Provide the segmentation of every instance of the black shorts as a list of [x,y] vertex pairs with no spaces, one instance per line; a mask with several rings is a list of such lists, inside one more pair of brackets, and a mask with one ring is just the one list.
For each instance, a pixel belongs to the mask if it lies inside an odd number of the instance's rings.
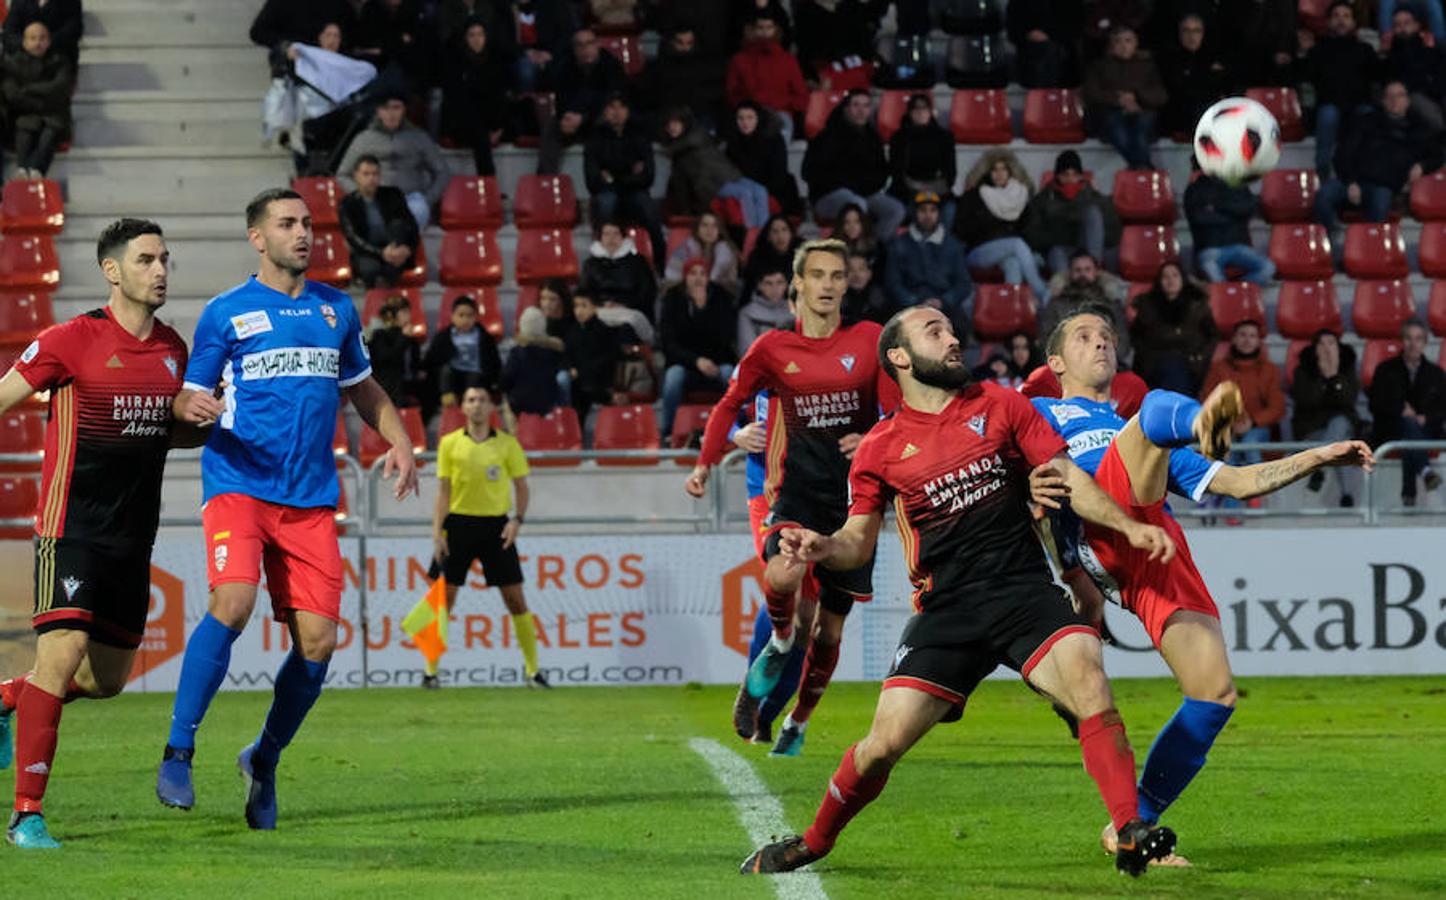
[[[856,601],[868,602],[872,597],[872,572],[875,558],[871,555],[866,563],[854,569],[843,571],[830,569],[822,565],[813,565],[812,572],[819,585],[819,603],[824,609],[841,616],[846,616]],[[780,507],[776,504],[765,521],[765,526],[769,531],[764,543],[763,558],[766,562],[780,552],[780,530],[785,527],[801,526],[822,534],[830,534],[842,525],[842,520],[832,521],[828,518],[802,517],[785,517],[780,514]]]
[[948,722],[960,719],[966,699],[976,686],[1002,663],[1026,677],[1060,637],[1077,632],[1095,634],[1094,629],[1074,611],[1068,598],[1054,583],[1042,576],[1027,575],[978,582],[961,590],[958,597],[935,597],[925,611],[910,618],[903,631],[894,661],[882,687],[909,687],[949,701],[954,707],[942,720]]
[[477,517],[453,514],[446,517],[443,524],[448,546],[448,555],[443,564],[443,573],[448,584],[459,586],[465,584],[474,559],[480,561],[487,584],[491,587],[505,587],[522,583],[523,579],[516,543],[506,549],[502,545],[501,533],[508,520],[507,516]]
[[94,641],[126,649],[136,649],[142,641],[150,603],[150,546],[113,547],[86,541],[38,537],[35,541],[33,629],[38,633],[61,629],[86,630]]

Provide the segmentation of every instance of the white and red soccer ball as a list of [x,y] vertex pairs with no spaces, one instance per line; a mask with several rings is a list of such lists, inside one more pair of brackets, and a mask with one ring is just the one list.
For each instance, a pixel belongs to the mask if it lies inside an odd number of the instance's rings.
[[1269,171],[1278,163],[1281,151],[1279,124],[1273,115],[1260,103],[1244,97],[1233,97],[1218,101],[1201,116],[1194,135],[1194,153],[1202,170],[1232,185],[1257,178]]

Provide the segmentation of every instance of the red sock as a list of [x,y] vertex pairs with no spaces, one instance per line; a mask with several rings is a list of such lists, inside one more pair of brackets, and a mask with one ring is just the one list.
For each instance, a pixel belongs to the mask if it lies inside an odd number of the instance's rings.
[[793,629],[793,621],[795,610],[795,600],[796,594],[793,590],[785,593],[775,591],[772,587],[765,584],[765,595],[769,617],[772,623],[775,635],[785,640],[791,636]]
[[27,682],[20,694],[16,712],[17,722],[15,756],[15,810],[19,812],[40,812],[57,745],[59,724],[63,702],[61,698],[54,696]]
[[1117,831],[1139,814],[1134,755],[1127,738],[1121,717],[1116,710],[1110,709],[1079,722],[1079,737],[1085,768],[1096,783]]
[[880,794],[888,780],[888,773],[867,778],[859,774],[854,763],[855,744],[847,750],[831,780],[812,824],[803,836],[804,843],[815,853],[822,854],[831,851],[838,836],[851,819]]
[[[12,679],[0,682],[0,710],[13,711],[18,704],[21,692],[34,674],[33,671]],[[75,700],[84,698],[88,696],[75,680],[69,682],[63,702],[67,704]]]
[[807,722],[812,712],[819,702],[830,681],[839,657],[839,644],[825,645],[816,638],[810,642],[802,671],[798,698],[790,717],[793,721],[801,724]]

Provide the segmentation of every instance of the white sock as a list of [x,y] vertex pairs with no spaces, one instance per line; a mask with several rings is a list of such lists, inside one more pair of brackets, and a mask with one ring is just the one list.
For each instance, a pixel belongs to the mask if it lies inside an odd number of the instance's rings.
[[790,714],[785,719],[783,728],[794,728],[801,732],[805,731],[808,724],[806,721],[801,723],[795,721]]
[[771,646],[780,653],[785,654],[790,652],[794,642],[796,631],[790,633],[786,639],[780,638],[776,632],[771,636],[770,641]]

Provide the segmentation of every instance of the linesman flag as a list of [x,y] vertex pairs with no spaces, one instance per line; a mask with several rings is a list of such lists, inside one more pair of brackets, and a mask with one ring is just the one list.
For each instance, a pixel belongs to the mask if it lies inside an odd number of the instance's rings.
[[447,649],[448,615],[445,599],[445,578],[438,577],[432,583],[428,591],[401,622],[401,628],[411,638],[428,663],[435,665]]

